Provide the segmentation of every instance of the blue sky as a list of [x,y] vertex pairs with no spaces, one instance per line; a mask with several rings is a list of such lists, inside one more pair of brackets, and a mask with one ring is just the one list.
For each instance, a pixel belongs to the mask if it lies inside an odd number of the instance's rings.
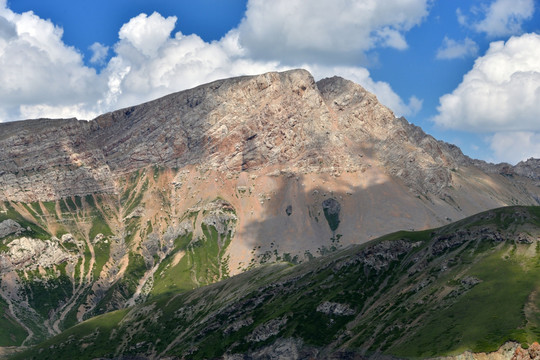
[[0,0],[0,89],[0,121],[42,117],[75,117],[89,119],[100,113],[135,104],[219,78],[299,67],[305,67],[318,79],[336,74],[357,82],[376,94],[381,102],[437,138],[459,145],[467,155],[493,162],[507,161],[513,163],[532,156],[540,158],[540,13],[538,2],[533,0],[272,0],[200,0],[196,1],[162,0],[67,1],[63,0]]

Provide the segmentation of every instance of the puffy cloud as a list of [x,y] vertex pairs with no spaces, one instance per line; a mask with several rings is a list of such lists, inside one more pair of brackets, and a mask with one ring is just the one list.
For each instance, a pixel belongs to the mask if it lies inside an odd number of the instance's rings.
[[477,31],[484,32],[490,36],[502,36],[520,33],[523,21],[531,18],[534,12],[534,0],[495,0],[489,7],[486,13],[486,17],[474,26]]
[[100,42],[94,42],[89,48],[93,53],[92,58],[91,56],[90,62],[94,64],[103,64],[108,54],[109,48],[109,47],[99,43]]
[[478,49],[478,45],[474,41],[467,37],[461,42],[445,37],[442,46],[438,50],[436,56],[437,59],[450,59],[463,58],[471,56],[476,56]]
[[246,15],[239,27],[240,43],[249,51],[251,56],[258,59],[279,59],[288,64],[303,62],[319,63],[323,61],[329,64],[356,62],[363,57],[363,52],[381,46],[403,49],[407,47],[403,34],[422,21],[428,13],[429,0],[389,0],[385,1],[369,0],[354,1],[350,0],[335,0],[330,2],[325,0],[275,0],[271,1],[259,0],[252,0],[248,3]]
[[402,33],[396,30],[389,27],[385,27],[381,29],[376,31],[375,32],[375,36],[379,39],[381,43],[388,47],[391,47],[399,50],[403,50],[407,49],[408,45]]
[[15,24],[11,22],[4,17],[0,15],[0,39],[4,41],[4,42],[9,40],[13,38],[17,35],[17,32]]
[[483,32],[492,37],[518,34],[522,32],[522,23],[531,18],[534,12],[534,0],[495,0],[489,6],[485,6],[480,9],[473,7],[473,14],[478,13],[485,17],[479,21],[474,21],[470,24],[466,16],[458,9],[457,14],[459,23],[463,25],[469,26],[479,32]]
[[530,157],[540,158],[540,132],[501,132],[499,133],[495,133],[489,140],[490,146],[498,160],[514,164],[520,161],[524,161]]
[[489,48],[485,55],[477,59],[472,69],[465,75],[460,85],[450,94],[440,97],[439,114],[433,118],[436,123],[444,127],[448,128],[479,132],[522,131],[540,131],[540,34],[525,34],[519,37],[512,37],[506,43],[501,41],[491,43]]
[[177,18],[173,16],[166,18],[162,17],[159,13],[155,12],[149,16],[143,13],[133,18],[121,27],[119,34],[120,40],[126,40],[132,44],[138,51],[147,56],[155,56],[158,49],[168,40],[177,20]]
[[[198,36],[194,34],[185,36],[180,31],[161,42],[153,54],[138,46],[134,46],[133,42],[129,39],[133,36],[123,27],[124,37],[115,46],[116,55],[111,60],[103,73],[108,76],[109,92],[103,103],[119,107],[131,105],[162,96],[172,92],[189,88],[218,79],[233,76],[255,74],[268,71],[284,69],[276,62],[253,61],[242,56],[243,52],[237,41],[238,37],[236,32],[232,31],[222,40],[209,43],[204,41]],[[149,28],[146,24],[138,22],[141,28]],[[161,17],[158,13],[153,15]]]
[[64,44],[61,39],[63,34],[62,29],[53,25],[50,21],[41,19],[31,12],[17,14],[4,7],[0,7],[0,79],[0,103],[2,117],[0,121],[13,120],[21,118],[20,107],[41,104],[47,104],[53,107],[71,106],[78,103],[95,101],[105,89],[97,78],[94,70],[83,66],[82,56],[77,50]]

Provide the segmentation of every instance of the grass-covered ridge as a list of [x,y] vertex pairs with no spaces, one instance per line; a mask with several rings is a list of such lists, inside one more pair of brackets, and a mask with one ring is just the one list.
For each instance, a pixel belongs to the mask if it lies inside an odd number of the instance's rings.
[[[400,232],[388,235],[369,243],[351,247],[297,266],[285,263],[264,266],[215,284],[182,293],[156,295],[147,302],[117,314],[105,315],[74,327],[15,358],[57,358],[62,354],[76,354],[77,358],[87,359],[103,356],[175,356],[199,359],[218,357],[226,353],[258,354],[262,351],[271,351],[273,344],[287,341],[308,354],[382,353],[407,358],[421,358],[472,351],[493,351],[509,339],[526,345],[540,338],[540,296],[540,207],[509,207],[486,212],[438,229],[419,232]],[[177,240],[178,246],[185,249],[193,240],[185,237]],[[214,236],[208,226],[204,232],[209,240]]]

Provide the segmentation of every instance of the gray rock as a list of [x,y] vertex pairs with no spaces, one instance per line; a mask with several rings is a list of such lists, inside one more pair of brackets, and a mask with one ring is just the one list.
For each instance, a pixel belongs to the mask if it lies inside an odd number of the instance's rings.
[[[76,119],[40,119],[0,124],[0,147],[7,150],[0,153],[0,201],[47,201],[66,197],[119,192],[114,178],[146,166],[157,165],[180,169],[188,165],[198,164],[200,168],[221,171],[227,176],[245,171],[255,171],[271,165],[286,164],[292,171],[283,168],[278,174],[294,176],[303,173],[315,172],[338,176],[344,172],[363,172],[369,165],[362,158],[367,148],[390,174],[400,179],[418,193],[442,194],[453,183],[452,172],[462,166],[476,167],[489,173],[507,173],[537,181],[540,175],[538,161],[531,159],[514,167],[507,164],[493,165],[469,159],[455,146],[436,140],[402,118],[398,118],[373,95],[357,84],[339,77],[324,79],[316,83],[306,70],[292,70],[279,73],[273,72],[260,75],[221,80],[167,96],[141,105],[104,114],[91,121],[80,121]],[[181,188],[184,182],[178,178],[172,185]],[[340,131],[330,131],[330,123],[336,124]]]
[[0,239],[12,234],[18,234],[24,231],[24,230],[18,223],[11,219],[8,219],[1,222],[0,223]]
[[323,313],[327,315],[344,316],[348,316],[353,315],[357,312],[348,305],[349,304],[344,304],[332,302],[324,301],[326,302],[320,303],[315,311]]
[[248,341],[257,342],[264,341],[275,335],[279,334],[281,327],[287,323],[287,317],[277,319],[273,319],[257,327],[247,338]]
[[14,240],[8,244],[9,251],[0,254],[0,269],[3,271],[20,270],[24,269],[29,270],[34,270],[39,267],[46,268],[65,262],[76,262],[79,256],[68,252],[61,248],[58,241],[34,239],[23,237]]
[[467,288],[471,288],[476,285],[482,282],[482,280],[476,277],[470,276],[469,276],[462,278],[461,281],[460,281],[463,286]]

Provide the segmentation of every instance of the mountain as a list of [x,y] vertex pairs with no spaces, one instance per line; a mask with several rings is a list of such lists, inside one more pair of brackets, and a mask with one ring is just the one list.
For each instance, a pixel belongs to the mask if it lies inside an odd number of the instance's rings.
[[90,121],[71,119],[42,119],[0,124],[0,237],[0,329],[0,346],[31,345],[50,337],[86,319],[170,293],[180,293],[227,278],[262,264],[283,260],[296,264],[352,244],[359,244],[391,232],[441,226],[485,210],[510,205],[536,205],[540,203],[540,160],[532,159],[514,166],[506,164],[493,165],[466,157],[457,147],[437,140],[393,113],[362,87],[339,77],[317,81],[304,69],[221,80],[136,106],[108,113]]
[[355,245],[299,265],[284,263],[266,265],[214,284],[183,293],[163,294],[145,303],[90,319],[15,357],[49,359],[67,358],[192,359],[222,358],[227,359],[359,359],[368,357],[385,358],[421,358],[459,354],[467,350],[475,352],[491,352],[506,344],[497,354],[485,355],[484,358],[509,359],[518,355],[534,355],[540,347],[537,343],[529,350],[524,350],[540,336],[540,319],[538,291],[540,284],[540,207],[517,207],[491,210],[433,230],[394,233],[362,245]]

